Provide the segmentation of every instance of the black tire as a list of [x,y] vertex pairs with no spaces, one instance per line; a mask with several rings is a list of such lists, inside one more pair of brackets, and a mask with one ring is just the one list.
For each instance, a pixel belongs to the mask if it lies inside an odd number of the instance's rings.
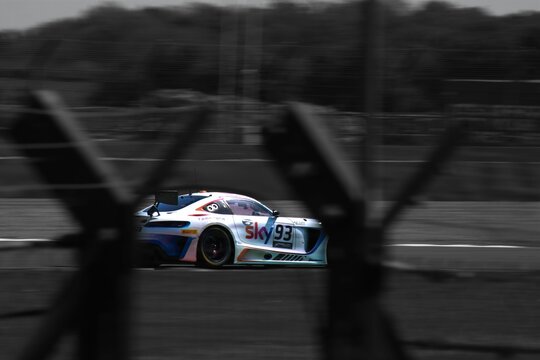
[[197,260],[199,265],[211,268],[219,268],[226,264],[230,263],[234,255],[234,251],[232,239],[227,231],[220,227],[211,227],[203,232],[199,238],[198,245],[198,253]]

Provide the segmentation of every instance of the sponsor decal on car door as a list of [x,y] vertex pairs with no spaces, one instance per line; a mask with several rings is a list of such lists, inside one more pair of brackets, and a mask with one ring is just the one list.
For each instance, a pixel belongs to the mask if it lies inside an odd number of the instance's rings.
[[243,241],[254,245],[280,249],[294,249],[294,240],[295,234],[292,222],[285,221],[276,217],[251,216],[239,215],[234,215],[235,223],[239,238]]
[[289,219],[276,216],[270,209],[255,201],[248,199],[226,199],[233,215],[236,230],[239,238],[242,242],[269,248],[286,249],[290,250],[295,248],[295,237],[294,224]]

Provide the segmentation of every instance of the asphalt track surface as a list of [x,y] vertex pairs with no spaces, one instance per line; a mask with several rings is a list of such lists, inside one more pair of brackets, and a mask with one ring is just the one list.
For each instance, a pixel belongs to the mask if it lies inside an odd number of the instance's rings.
[[[540,202],[433,202],[427,201],[405,210],[388,232],[386,244],[387,261],[394,263],[411,263],[415,266],[439,267],[444,266],[475,270],[498,269],[521,270],[538,269],[537,255],[540,250],[539,238],[540,230],[536,225],[540,214]],[[0,248],[9,248],[9,251],[0,251],[0,268],[54,266],[73,265],[67,250],[34,248],[29,250],[24,246],[28,242],[16,240],[34,240],[33,245],[44,245],[40,240],[54,240],[63,235],[72,234],[78,231],[77,225],[59,201],[52,199],[0,199],[0,213],[4,214],[0,219]],[[283,216],[313,217],[307,207],[298,201],[286,200],[265,201],[269,207],[279,210]],[[373,213],[381,216],[391,203],[387,202],[373,202]],[[22,261],[28,257],[33,257],[28,261]]]
[[[385,261],[388,266],[384,282],[381,303],[393,320],[400,337],[404,341],[423,339],[451,341],[468,344],[492,345],[510,344],[528,347],[539,347],[540,313],[538,309],[540,270],[537,223],[540,203],[427,202],[405,212],[389,233]],[[200,269],[190,265],[174,265],[151,269],[135,269],[133,279],[131,340],[132,358],[144,360],[155,359],[322,359],[324,339],[323,325],[329,313],[326,305],[328,268],[230,267],[219,271]],[[24,247],[26,242],[4,240],[49,239],[78,230],[58,201],[48,199],[2,199],[0,203],[2,238],[0,256],[0,306],[3,314],[48,307],[61,284],[76,271],[76,258],[71,250]],[[39,323],[41,316],[0,319],[1,358],[16,358]],[[406,346],[406,351],[416,359],[493,359],[498,354],[455,351],[432,351]],[[267,203],[287,215],[295,216],[310,212],[297,201],[275,200]],[[74,339],[68,336],[58,347],[53,358],[73,359]],[[522,355],[515,359],[534,359],[535,355]],[[382,213],[388,204],[380,203],[377,210]]]
[[[538,221],[540,214],[540,203],[534,202],[424,202],[405,211],[388,232],[385,247],[385,261],[394,266],[434,269],[527,271],[540,269],[540,253]],[[46,242],[78,231],[78,227],[61,203],[53,199],[3,199],[0,203],[0,213],[4,214],[0,221],[0,268],[11,269],[74,266],[76,262],[71,251],[64,249],[51,249]],[[298,201],[284,200],[266,201],[270,207],[280,211],[283,216],[313,217],[307,207]],[[382,215],[390,202],[374,202],[372,212]]]

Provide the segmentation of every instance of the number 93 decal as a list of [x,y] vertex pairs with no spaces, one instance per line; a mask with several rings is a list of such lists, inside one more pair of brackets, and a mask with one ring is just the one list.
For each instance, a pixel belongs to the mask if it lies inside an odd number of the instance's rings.
[[278,224],[275,228],[274,240],[282,240],[287,241],[291,240],[292,232],[292,227],[290,226]]
[[256,240],[260,239],[265,241],[265,243],[269,241],[273,235],[273,240],[277,240],[288,241],[292,240],[293,228],[292,226],[278,224],[275,228],[269,228],[269,229],[258,223],[254,223],[253,225],[246,225],[245,228],[246,235],[246,239],[252,239]]

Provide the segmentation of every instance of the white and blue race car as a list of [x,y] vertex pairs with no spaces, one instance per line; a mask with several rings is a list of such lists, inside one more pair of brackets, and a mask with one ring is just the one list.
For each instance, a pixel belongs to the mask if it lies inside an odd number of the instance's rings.
[[217,268],[229,264],[309,265],[322,266],[327,264],[326,251],[328,238],[319,221],[314,219],[279,216],[279,212],[271,209],[255,199],[241,195],[229,193],[201,192],[180,195],[176,192],[162,192],[156,196],[155,203],[137,212],[138,224],[138,248],[140,257],[148,267],[168,263],[194,263],[206,267]]

